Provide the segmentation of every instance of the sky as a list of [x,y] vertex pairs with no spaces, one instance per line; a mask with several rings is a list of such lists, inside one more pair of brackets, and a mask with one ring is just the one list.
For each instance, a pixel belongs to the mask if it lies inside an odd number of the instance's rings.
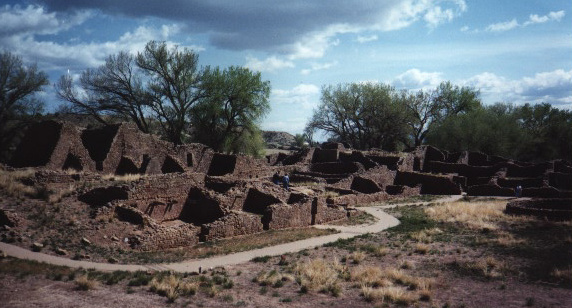
[[271,82],[270,112],[261,122],[262,129],[301,133],[314,110],[319,106],[322,87],[353,82],[378,82],[392,85],[397,89],[428,90],[445,81],[479,90],[483,104],[500,102],[518,104],[547,102],[558,108],[572,110],[572,0],[535,1],[451,0],[325,0],[321,1],[225,0],[74,0],[14,1],[0,0],[0,50],[20,55],[26,64],[35,64],[49,75],[51,83],[40,96],[47,104],[48,111],[54,111],[62,102],[57,99],[52,85],[65,73],[78,77],[84,69],[101,66],[107,57],[121,51],[140,52],[149,40],[165,41],[170,45],[191,49],[198,54],[200,65],[225,67],[237,65],[261,72],[263,79]]

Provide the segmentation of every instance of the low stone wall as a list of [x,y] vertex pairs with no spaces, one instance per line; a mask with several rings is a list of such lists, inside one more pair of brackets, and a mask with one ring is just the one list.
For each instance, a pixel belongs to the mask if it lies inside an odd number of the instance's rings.
[[351,206],[359,204],[368,204],[374,202],[384,201],[389,199],[389,195],[384,191],[371,194],[350,194],[337,197],[333,198],[328,198],[327,203],[334,205],[351,205]]
[[504,213],[518,215],[527,215],[536,216],[540,218],[545,218],[551,220],[572,220],[572,199],[534,199],[530,200],[515,200],[508,202]]
[[422,173],[414,172],[397,172],[395,180],[395,185],[406,185],[412,187],[421,184],[421,194],[450,195],[460,195],[462,192],[459,184],[452,181],[452,176],[442,176]]
[[473,196],[515,196],[515,191],[511,188],[502,187],[497,184],[490,183],[492,184],[476,185],[470,186],[468,189],[467,194]]
[[250,234],[261,232],[263,231],[262,217],[258,215],[249,214],[241,212],[236,212],[234,211],[212,223],[201,225],[200,241],[209,241],[211,240]]
[[201,228],[188,223],[180,223],[179,225],[171,226],[163,226],[154,232],[143,237],[141,239],[140,249],[146,251],[167,249],[181,247],[187,247],[198,244],[199,240],[199,235],[201,231]]

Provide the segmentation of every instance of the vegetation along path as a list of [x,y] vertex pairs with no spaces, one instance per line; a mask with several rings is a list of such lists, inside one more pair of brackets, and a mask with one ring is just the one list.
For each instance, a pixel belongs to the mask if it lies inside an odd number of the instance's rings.
[[[32,251],[16,246],[0,242],[0,249],[9,256],[75,268],[91,268],[103,271],[113,271],[118,270],[127,271],[150,270],[185,272],[198,271],[200,266],[205,269],[212,267],[231,265],[246,262],[254,258],[269,255],[278,255],[295,252],[306,249],[315,247],[341,239],[346,239],[368,233],[375,233],[396,226],[400,223],[398,219],[384,212],[384,208],[392,207],[396,205],[382,205],[378,206],[360,208],[360,210],[372,215],[377,219],[374,223],[352,226],[316,225],[317,228],[328,228],[337,229],[339,233],[292,242],[258,249],[209,258],[171,263],[138,265],[134,264],[113,264],[74,260]],[[420,205],[438,202],[453,202],[463,197],[459,195],[446,197],[429,202],[420,202],[409,204],[400,204],[400,206],[407,205]]]

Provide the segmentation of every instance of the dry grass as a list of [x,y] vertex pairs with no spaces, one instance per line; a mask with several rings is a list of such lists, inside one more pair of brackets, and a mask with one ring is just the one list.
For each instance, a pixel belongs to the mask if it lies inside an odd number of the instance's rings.
[[35,174],[35,170],[30,168],[28,169],[21,169],[13,171],[7,171],[0,167],[0,190],[4,191],[5,194],[12,197],[20,198],[28,196],[28,197],[32,197],[36,196],[38,192],[36,188],[32,186],[26,186],[19,181],[25,178],[31,177]]
[[459,267],[472,273],[489,279],[493,279],[500,278],[504,277],[506,273],[509,269],[506,263],[502,261],[500,261],[490,255],[489,257],[479,258],[473,261],[469,261],[458,263]]
[[320,195],[322,196],[320,197],[329,198],[333,198],[341,196],[339,195],[341,194],[335,191],[326,191]]
[[347,271],[347,268],[339,263],[336,259],[329,261],[320,258],[297,263],[294,268],[297,282],[299,283],[303,292],[314,291],[325,293],[330,293],[335,296],[339,296],[341,293],[341,288],[339,284],[341,281],[340,276],[344,275]]
[[387,255],[392,250],[384,246],[378,246],[373,249],[372,254],[377,257],[381,257]]
[[565,269],[561,269],[557,268],[553,269],[551,273],[550,272],[550,277],[554,279],[559,282],[568,284],[572,283],[572,267],[569,267]]
[[443,233],[443,231],[438,228],[434,228],[430,229],[426,229],[416,232],[411,233],[409,236],[412,240],[419,242],[428,244],[433,242],[433,236],[439,234]]
[[413,303],[417,300],[418,296],[417,295],[407,291],[404,287],[392,286],[389,287],[375,288],[364,286],[361,287],[361,293],[366,301],[378,301],[380,300],[392,302],[401,305],[408,305]]
[[533,218],[505,215],[504,211],[507,201],[499,200],[495,201],[469,202],[462,202],[464,201],[450,203],[443,205],[426,208],[425,213],[431,218],[439,222],[446,222],[459,224],[465,227],[476,230],[498,230],[500,222],[520,222],[529,221]]
[[156,277],[151,280],[149,284],[151,291],[167,298],[169,302],[174,302],[179,296],[183,295],[195,295],[199,287],[199,282],[191,282],[182,280],[179,276],[171,275],[165,277]]
[[420,243],[419,243],[414,246],[414,252],[420,254],[427,254],[430,250],[430,246],[426,244]]
[[87,276],[89,275],[81,275],[77,277],[74,281],[78,290],[87,291],[87,290],[91,290],[97,288],[98,284],[99,284],[97,280],[92,279]]
[[106,174],[101,177],[103,181],[104,180],[120,182],[132,182],[137,181],[146,176],[142,174],[130,174],[120,175],[110,174]]
[[348,256],[348,259],[352,260],[352,263],[355,264],[360,264],[365,258],[366,254],[363,252],[358,250],[352,253]]
[[433,283],[430,279],[408,275],[402,269],[388,268],[384,269],[374,266],[360,266],[351,271],[350,276],[350,280],[360,287],[362,296],[368,301],[386,300],[392,302],[400,304],[411,304],[419,299],[428,301],[431,297],[431,288]]
[[283,282],[288,281],[293,281],[296,279],[292,275],[288,274],[280,273],[275,270],[273,270],[268,272],[264,271],[261,272],[252,280],[262,286],[267,286],[280,287]]

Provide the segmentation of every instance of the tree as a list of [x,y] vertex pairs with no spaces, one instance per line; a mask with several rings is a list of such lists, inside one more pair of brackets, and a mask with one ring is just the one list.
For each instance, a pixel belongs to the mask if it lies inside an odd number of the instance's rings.
[[0,55],[0,159],[4,160],[7,159],[7,151],[12,145],[19,132],[21,132],[26,123],[26,119],[42,112],[43,104],[33,97],[37,92],[42,91],[42,87],[48,84],[48,76],[43,72],[38,70],[36,65],[24,65],[21,58],[9,52],[2,52]]
[[469,112],[449,116],[431,130],[427,137],[427,142],[439,148],[453,152],[464,151],[477,151],[493,155],[515,157],[519,155],[522,142],[522,133],[515,115],[513,106],[501,103],[472,110]]
[[107,58],[105,64],[96,69],[88,69],[82,73],[79,82],[82,92],[78,91],[75,87],[71,75],[63,75],[56,85],[56,92],[60,98],[70,103],[70,112],[89,115],[104,124],[109,124],[108,120],[102,116],[107,114],[134,122],[140,130],[146,133],[150,132],[147,110],[150,104],[150,96],[145,91],[140,73],[135,65],[135,57],[126,52],[121,52],[116,55],[112,55]]
[[244,153],[258,155],[262,146],[261,139],[261,133],[258,127],[258,122],[270,109],[268,100],[270,92],[270,82],[261,80],[261,73],[255,73],[246,68],[232,66],[227,69],[222,70],[217,67],[213,69],[206,68],[202,77],[201,90],[203,95],[195,107],[190,110],[192,129],[194,140],[208,145],[217,151],[223,152]]
[[570,159],[572,155],[572,112],[565,110],[559,110],[546,103],[531,105],[527,103],[516,110],[517,116],[522,128],[525,133],[525,141],[526,147],[523,151],[521,158],[525,160],[546,160],[558,158]]
[[480,107],[479,92],[467,87],[462,87],[454,86],[449,82],[442,82],[436,89],[428,92],[421,90],[415,93],[403,90],[397,98],[408,111],[408,124],[410,128],[412,143],[410,146],[415,147],[423,144],[427,135],[431,129],[444,121],[449,117],[463,113],[467,113]]
[[146,46],[143,52],[137,54],[136,63],[150,79],[147,88],[151,102],[150,106],[166,135],[166,139],[178,145],[184,143],[187,138],[184,133],[188,128],[190,112],[194,104],[204,97],[204,93],[200,85],[202,74],[198,67],[198,55],[191,50],[185,48],[181,51],[176,47],[168,48],[165,42],[150,41]]
[[398,105],[394,98],[396,94],[394,89],[389,85],[369,83],[354,83],[342,85],[323,87],[320,107],[315,111],[306,129],[307,131],[322,130],[331,137],[343,142],[350,144],[353,148],[364,149],[379,147],[389,150],[397,150],[400,145],[405,143],[407,138],[406,114],[405,109]]

